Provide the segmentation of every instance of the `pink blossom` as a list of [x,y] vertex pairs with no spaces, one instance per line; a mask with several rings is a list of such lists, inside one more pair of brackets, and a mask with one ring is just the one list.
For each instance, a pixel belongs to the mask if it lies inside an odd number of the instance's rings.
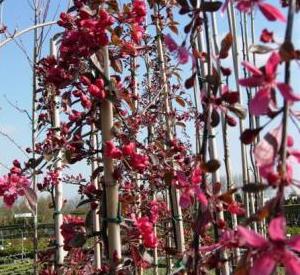
[[105,156],[111,158],[116,159],[120,159],[122,155],[122,153],[120,149],[116,147],[112,141],[108,141],[105,143],[105,147],[104,152]]
[[186,64],[188,62],[189,58],[189,54],[188,50],[184,47],[179,47],[177,51],[177,55],[179,63],[182,64]]
[[[255,147],[254,152],[255,160],[260,172],[261,176],[266,179],[271,185],[276,186],[280,183],[281,173],[275,170],[278,156],[278,153],[280,149],[282,138],[282,125],[280,125],[274,129],[265,135],[265,136]],[[286,162],[286,174],[284,180],[285,184],[291,184],[293,177],[293,171],[292,167],[293,163],[300,163],[300,155],[299,150],[292,148],[293,144],[293,140],[291,136],[288,136],[287,142],[287,146],[288,156]]]
[[136,149],[136,146],[134,142],[131,142],[126,145],[123,145],[122,150],[122,151],[125,157],[126,156],[131,156],[135,153]]
[[236,3],[236,8],[241,11],[244,12],[248,13],[256,7],[260,8],[259,9],[263,14],[269,21],[275,21],[277,20],[282,22],[286,22],[286,19],[284,15],[277,8],[270,4],[266,3],[262,0],[237,0]]
[[231,202],[227,207],[227,211],[231,213],[231,214],[235,214],[239,216],[241,215],[245,215],[245,209],[241,207],[240,203],[235,201]]
[[157,245],[157,239],[154,233],[153,223],[151,222],[147,216],[143,216],[145,217],[140,217],[136,219],[135,220],[135,225],[137,228],[142,237],[145,247],[151,248],[155,248]]
[[131,33],[132,39],[136,44],[140,44],[144,35],[145,30],[144,27],[136,23],[132,25],[132,29]]
[[237,232],[237,238],[240,244],[241,245],[255,250],[253,265],[250,271],[251,275],[263,274],[266,275],[272,274],[275,268],[278,264],[282,264],[285,268],[287,274],[300,274],[300,262],[296,252],[300,252],[300,235],[296,236],[290,239],[286,239],[285,233],[286,221],[282,215],[271,220],[268,230],[269,236],[267,240],[260,235],[253,231],[241,226],[238,227]]
[[145,17],[147,13],[145,1],[139,0],[134,0],[133,3],[133,13],[139,18],[143,18]]
[[91,95],[101,100],[103,100],[105,97],[105,92],[102,87],[101,89],[99,86],[100,85],[91,84],[90,86],[89,84],[88,90]]
[[242,63],[245,68],[253,75],[249,77],[244,79],[239,79],[239,84],[246,87],[259,87],[260,89],[253,98],[251,102],[249,107],[251,114],[257,116],[262,115],[267,113],[271,99],[271,89],[276,88],[277,86],[276,77],[277,67],[280,62],[280,55],[274,51],[269,58],[264,68],[264,70],[260,70],[247,62]]
[[173,52],[177,50],[178,49],[178,45],[177,44],[173,39],[170,34],[166,34],[168,35],[164,35],[164,41],[166,46],[170,52]]
[[188,178],[186,177],[184,173],[178,172],[176,173],[176,177],[177,183],[179,187],[182,190],[179,203],[182,208],[187,208],[191,206],[194,200],[194,198],[202,204],[207,206],[208,202],[208,201],[200,186],[202,179],[202,173],[199,167],[196,167],[191,173],[190,177]]
[[145,170],[148,166],[149,164],[149,160],[148,156],[137,153],[134,152],[131,156],[131,160],[130,163],[134,169],[141,171]]

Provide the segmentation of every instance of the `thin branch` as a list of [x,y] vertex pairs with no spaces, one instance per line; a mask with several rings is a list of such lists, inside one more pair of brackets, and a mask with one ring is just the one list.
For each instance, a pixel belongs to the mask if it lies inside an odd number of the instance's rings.
[[25,155],[27,159],[28,157],[28,155],[24,149],[23,151],[23,148],[11,137],[6,133],[1,130],[0,131],[0,135],[1,135],[5,137],[19,149],[24,155],[24,157]]
[[15,104],[10,101],[6,95],[4,95],[4,97],[9,104],[10,105],[19,112],[21,113],[25,113],[30,121],[31,122],[32,122],[32,118],[26,109],[22,109]]
[[44,27],[53,25],[57,23],[57,21],[52,21],[44,23],[35,25],[27,28],[21,31],[14,34],[10,37],[6,39],[0,43],[0,48],[4,46],[18,37],[26,33],[38,28],[42,28]]

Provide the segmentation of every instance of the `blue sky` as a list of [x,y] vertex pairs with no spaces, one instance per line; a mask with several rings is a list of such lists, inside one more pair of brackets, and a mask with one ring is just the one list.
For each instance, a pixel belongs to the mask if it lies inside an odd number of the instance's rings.
[[[31,103],[31,92],[32,82],[31,69],[25,55],[12,41],[11,43],[0,49],[0,130],[6,133],[16,141],[21,147],[26,148],[31,142],[31,133],[30,124],[25,114],[17,111],[7,103],[7,98],[21,109],[27,109],[30,113]],[[4,23],[12,33],[15,30],[21,30],[32,25],[33,13],[26,0],[4,0],[3,18]],[[4,137],[0,135],[0,162],[10,167],[11,161],[16,158],[23,160],[24,158],[23,154],[10,142]],[[258,35],[262,29],[267,27],[275,32],[275,36],[280,42],[284,36],[284,29],[285,25],[281,23],[270,23],[263,17],[259,11],[255,11],[255,23],[256,35]],[[237,173],[241,173],[240,166],[240,148],[238,143],[239,135],[237,129],[229,129],[230,133],[230,145],[233,149],[232,158],[234,167],[238,167]],[[48,20],[52,21],[56,10],[61,11],[65,10],[68,4],[69,0],[54,0]],[[218,23],[220,39],[228,32],[227,15],[222,16],[218,15]],[[20,38],[29,55],[32,56],[32,33],[28,33]],[[300,47],[300,38],[298,28],[300,24],[299,16],[297,16],[295,24],[294,35],[295,46]],[[299,68],[294,66],[296,71],[293,73],[292,86],[296,88],[300,86],[299,72]],[[66,187],[66,196],[70,197],[76,193],[75,188],[70,187]],[[45,40],[44,55],[48,55],[48,48],[49,40]],[[62,29],[55,27],[51,28],[50,35]],[[87,168],[83,165],[78,165],[78,170],[82,170],[87,173]],[[267,57],[258,57],[258,63],[261,64],[265,61]],[[291,132],[295,137],[300,136],[292,126]],[[190,70],[188,67],[183,73],[183,76],[189,76]],[[184,34],[180,33],[175,40],[180,40],[184,39]],[[300,149],[300,139],[295,138],[297,146]],[[216,132],[220,139],[221,132],[219,127]],[[7,171],[0,166],[0,173],[2,174]],[[182,17],[174,19],[183,24]],[[219,146],[219,152],[222,157],[222,146]],[[267,1],[276,5],[278,1]],[[281,70],[279,78],[283,79],[283,75]],[[187,131],[193,134],[193,127]],[[299,177],[300,173],[296,172]],[[272,125],[276,126],[276,122]],[[239,16],[237,18],[239,23]]]

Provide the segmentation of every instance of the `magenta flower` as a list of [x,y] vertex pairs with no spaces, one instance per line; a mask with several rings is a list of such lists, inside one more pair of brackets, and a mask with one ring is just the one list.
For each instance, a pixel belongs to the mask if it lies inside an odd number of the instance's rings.
[[286,221],[283,216],[278,216],[280,217],[273,218],[269,225],[268,231],[269,235],[269,239],[267,240],[263,237],[255,232],[239,225],[237,231],[237,235],[240,245],[247,247],[250,249],[256,250],[257,253],[254,254],[253,265],[250,271],[250,275],[256,275],[261,274],[268,275],[273,273],[277,265],[282,264],[286,270],[286,274],[292,275],[300,274],[300,262],[296,252],[300,252],[300,235],[289,239],[285,238]]
[[239,84],[243,86],[252,88],[257,86],[259,89],[258,91],[251,101],[249,107],[251,114],[257,116],[266,114],[268,112],[269,106],[272,101],[272,97],[271,93],[272,89],[278,88],[285,100],[291,102],[295,102],[300,100],[300,96],[295,94],[290,86],[286,84],[282,83],[278,83],[276,80],[277,68],[281,60],[280,56],[277,52],[273,52],[269,58],[266,64],[263,69],[259,69],[255,67],[246,61],[241,64],[253,75],[247,78],[239,80]]
[[122,156],[122,151],[118,148],[116,147],[112,141],[107,141],[105,144],[104,153],[106,157],[114,159],[120,159]]
[[184,47],[179,47],[177,51],[177,55],[179,63],[182,64],[186,64],[188,62],[189,58],[189,54],[188,50]]
[[177,50],[178,49],[178,45],[177,44],[171,36],[170,34],[166,34],[168,35],[164,35],[164,41],[166,46],[170,52],[173,52]]
[[171,36],[170,34],[166,34],[168,35],[164,35],[164,41],[167,48],[170,52],[175,54],[177,59],[180,64],[185,64],[189,61],[189,57],[190,55],[187,49],[183,46],[179,46]]
[[11,207],[15,202],[17,200],[18,196],[24,196],[25,194],[25,190],[29,187],[31,183],[27,178],[24,174],[23,176],[19,161],[15,160],[13,163],[13,167],[11,168],[9,173],[0,178],[0,197],[3,197],[4,202],[7,207]]
[[196,167],[192,172],[190,177],[188,179],[185,174],[181,172],[177,172],[176,175],[177,184],[182,191],[180,197],[179,203],[182,208],[187,208],[191,206],[194,200],[194,198],[200,202],[202,204],[206,206],[208,203],[208,201],[205,195],[200,186],[201,185],[202,177],[202,173],[199,167]]
[[154,232],[154,229],[153,224],[149,219],[149,217],[145,216],[142,217],[134,218],[133,217],[134,223],[139,232],[142,237],[145,247],[149,248],[153,248],[157,247],[158,243],[158,240]]
[[237,0],[236,3],[236,8],[241,11],[244,12],[249,12],[254,9],[252,8],[258,7],[259,9],[263,14],[269,21],[275,21],[277,20],[282,22],[286,22],[285,16],[281,13],[282,12],[272,5],[264,2],[265,1],[259,0]]
[[[259,168],[260,174],[263,178],[267,179],[268,183],[274,186],[279,185],[282,180],[282,176],[280,172],[275,169],[278,161],[278,154],[280,149],[280,145],[282,141],[282,125],[278,126],[266,134],[264,138],[255,146],[254,153],[256,164]],[[294,143],[292,136],[288,136],[287,145],[287,151],[288,153],[286,161],[286,172],[284,180],[285,184],[289,184],[292,183],[293,177],[293,164],[300,164],[300,151],[292,147]]]

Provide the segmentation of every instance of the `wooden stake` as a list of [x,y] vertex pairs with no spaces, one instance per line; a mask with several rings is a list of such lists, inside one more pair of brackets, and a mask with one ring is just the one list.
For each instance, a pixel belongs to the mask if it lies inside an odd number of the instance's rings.
[[[58,274],[62,274],[60,273],[60,269],[64,262],[64,255],[65,253],[63,249],[63,237],[61,233],[61,227],[63,223],[63,216],[62,212],[63,202],[63,188],[62,183],[59,179],[55,187],[55,210],[54,214],[55,222],[55,228],[56,250],[56,263]],[[52,126],[55,131],[55,135],[57,139],[60,139],[60,103],[59,96],[56,95],[56,90],[52,91],[53,101],[53,109],[54,107],[53,113]],[[55,160],[54,169],[58,171],[58,179],[61,175],[62,161],[62,155],[61,151],[59,151]],[[51,39],[51,54],[57,58],[57,49],[54,41]]]
[[[94,153],[94,151],[97,150],[98,146],[97,139],[97,132],[95,132],[96,128],[94,124],[94,122],[91,126],[91,144],[93,152],[93,156],[91,162],[91,175],[93,175],[96,170],[98,166],[98,161],[94,159],[97,157]],[[100,238],[99,236],[95,236],[93,241],[94,243],[94,266],[98,271],[101,267],[101,251]],[[92,210],[93,220],[93,232],[95,232],[99,233],[100,231],[100,219],[99,214],[100,210],[100,206],[98,204],[98,207]],[[96,190],[99,190],[99,178],[98,176],[93,178],[92,177],[91,183],[95,186]]]
[[[106,196],[106,216],[108,225],[107,227],[108,233],[109,259],[111,264],[114,269],[119,264],[114,261],[117,259],[121,259],[121,243],[119,217],[119,185],[113,178],[113,160],[104,156],[103,155],[104,169],[104,176]],[[101,119],[102,141],[105,147],[105,143],[113,139],[112,131],[113,123],[113,106],[112,102],[106,99],[101,103]],[[110,81],[110,63],[109,56],[108,47],[103,47],[104,67],[104,71],[106,79]]]
[[[166,69],[165,65],[163,47],[161,37],[161,31],[158,18],[158,11],[157,6],[158,5],[154,4],[154,13],[156,29],[157,37],[157,43],[158,57],[161,68],[162,83],[164,90],[163,94],[164,94],[165,119],[167,135],[167,141],[170,142],[173,138],[172,128],[171,121],[169,117],[170,110],[169,99],[168,97],[169,91],[166,73]],[[178,252],[182,254],[185,252],[185,245],[183,224],[182,217],[182,212],[181,208],[179,204],[179,191],[171,184],[170,191],[170,198],[171,206],[173,211],[175,227],[175,235],[177,247]]]

